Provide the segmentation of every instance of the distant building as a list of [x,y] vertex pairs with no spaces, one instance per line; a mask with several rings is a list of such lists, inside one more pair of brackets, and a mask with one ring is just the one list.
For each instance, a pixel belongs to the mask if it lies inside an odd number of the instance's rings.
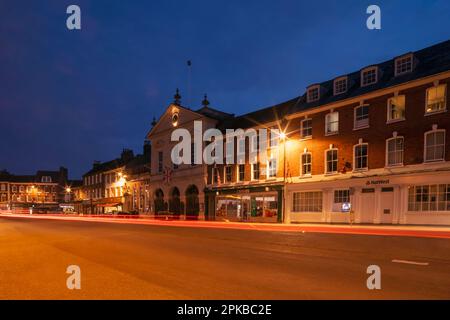
[[39,171],[34,175],[19,175],[11,174],[4,170],[0,172],[0,209],[27,209],[32,208],[46,212],[50,210],[58,210],[60,203],[64,202],[66,189],[68,181],[68,170],[62,167],[57,171]]

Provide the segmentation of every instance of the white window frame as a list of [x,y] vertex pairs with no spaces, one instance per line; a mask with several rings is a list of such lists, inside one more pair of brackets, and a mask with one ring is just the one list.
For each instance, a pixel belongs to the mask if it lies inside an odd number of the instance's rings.
[[[267,161],[266,174],[266,178],[269,179],[275,179],[277,178],[278,166],[278,159],[275,157],[270,157]],[[272,160],[274,160],[276,165],[275,168],[273,168],[271,169],[270,164]],[[272,169],[273,170],[275,170],[275,175],[273,176],[270,175]]]
[[[446,130],[444,129],[437,129],[437,127],[438,126],[434,125],[432,130],[428,131],[424,133],[424,152],[423,157],[424,163],[432,163],[441,162],[445,161],[445,155],[446,149],[445,151],[446,137]],[[439,159],[427,160],[426,154],[427,156],[427,144],[426,146],[427,140],[427,135],[431,134],[435,134],[439,132],[442,132],[444,136],[443,144],[442,145],[444,149],[443,150],[443,155],[442,159]]]
[[[404,143],[405,141],[403,136],[398,136],[397,137],[396,132],[393,137],[386,139],[385,160],[385,165],[387,168],[396,167],[400,167],[404,165],[404,154],[405,148]],[[389,142],[397,139],[402,139],[403,141],[403,149],[401,150],[402,154],[401,159],[402,159],[401,163],[389,164]],[[396,150],[393,152],[397,152],[400,150]]]
[[[245,180],[245,164],[243,163],[241,164],[237,164],[236,167],[236,181],[239,182],[244,182]],[[241,165],[244,166],[244,178],[242,179],[240,179],[240,167]]]
[[[360,105],[355,107],[354,110],[354,130],[369,128],[370,124],[370,120],[369,111],[370,105],[361,103]],[[366,106],[367,110],[367,118],[359,120],[356,119],[357,115],[357,110],[361,108],[365,108]]]
[[[303,118],[305,119],[301,120],[300,130],[301,136],[301,140],[303,140],[312,139],[312,118]],[[308,121],[310,121],[311,123],[311,135],[304,136],[303,133],[304,127],[304,123]]]
[[[437,83],[436,82],[433,86],[426,89],[425,104],[425,115],[431,115],[446,112],[447,110],[447,84],[445,83],[441,84]],[[444,86],[444,107],[442,110],[432,111],[428,111],[428,99],[429,91],[433,89],[438,89],[436,88],[440,86]]]
[[[334,95],[338,95],[346,93],[348,90],[348,77],[346,76],[342,77],[340,77],[335,79],[333,83],[333,93]],[[337,88],[337,84],[340,82],[345,82],[345,90],[343,91],[338,91]]]
[[[338,134],[339,132],[339,112],[334,110],[325,115],[325,134],[326,136]],[[337,130],[335,131],[328,131],[329,123],[329,119],[333,114],[337,114]]]
[[[259,162],[255,163],[252,163],[251,166],[251,180],[254,181],[259,181],[261,177],[261,166]],[[258,172],[259,172],[259,176],[257,180],[254,176],[254,167],[255,165],[259,165]]]
[[[368,170],[369,166],[369,144],[365,142],[362,142],[362,140],[360,140],[359,143],[354,145],[353,148],[353,171],[357,172],[366,171]],[[362,146],[365,145],[367,146],[367,156],[366,154],[367,160],[367,166],[363,168],[357,168],[356,165],[356,149],[358,146]]]
[[[312,152],[308,151],[304,151],[300,156],[300,176],[303,177],[311,177],[312,175]],[[311,169],[309,173],[303,173],[303,169],[305,164],[303,161],[303,156],[309,154],[310,156],[310,163]]]
[[[404,121],[406,118],[406,95],[396,95],[387,99],[387,119],[386,123],[393,123],[401,121]],[[404,107],[403,117],[395,119],[392,119],[391,117],[392,103],[393,99],[395,99],[402,98],[403,96],[404,104],[403,109]]]
[[[324,165],[325,163],[324,173],[327,175],[331,175],[336,174],[339,172],[338,167],[339,162],[338,157],[338,148],[332,147],[324,151]],[[329,151],[336,151],[336,170],[334,171],[328,171],[328,158],[327,156]],[[334,161],[333,159],[332,161]]]
[[[360,76],[361,78],[360,83],[361,87],[364,87],[372,85],[377,83],[379,75],[377,74],[379,73],[378,68],[377,66],[370,66],[372,67],[368,67],[361,70]],[[364,74],[372,71],[375,71],[375,81],[370,83],[364,83]]]
[[[314,86],[310,86],[307,90],[307,101],[308,103],[320,100],[320,85],[312,85]],[[311,93],[314,91],[317,90],[317,98],[315,98],[315,99],[311,97]]]
[[[395,59],[394,65],[395,75],[396,76],[404,75],[405,74],[410,73],[413,71],[414,67],[414,58],[412,52],[411,54],[407,54],[399,57]],[[398,71],[398,67],[401,62],[402,62],[407,59],[410,59],[411,68],[405,71],[399,72]],[[408,63],[407,61],[406,63]]]
[[[309,191],[297,191],[292,193],[292,213],[306,213],[319,214],[323,212],[324,208],[324,196],[322,190],[313,190]],[[301,210],[304,209],[309,209],[315,207],[314,202],[320,199],[319,206],[320,210]],[[302,204],[304,205],[300,205],[300,200],[306,201],[307,202]],[[296,204],[296,198],[297,196],[304,199],[298,199]],[[303,197],[300,197],[300,193],[304,195]],[[307,196],[311,196],[311,198],[307,198]]]

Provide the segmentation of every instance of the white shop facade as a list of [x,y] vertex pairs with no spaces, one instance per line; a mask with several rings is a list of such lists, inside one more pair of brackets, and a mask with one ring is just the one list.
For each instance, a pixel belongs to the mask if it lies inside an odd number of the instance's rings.
[[420,170],[411,170],[407,168],[370,170],[372,172],[342,174],[331,176],[320,176],[308,178],[296,178],[286,185],[286,222],[295,223],[344,223],[369,224],[437,225],[450,226],[450,167],[440,165],[423,168],[423,164]]

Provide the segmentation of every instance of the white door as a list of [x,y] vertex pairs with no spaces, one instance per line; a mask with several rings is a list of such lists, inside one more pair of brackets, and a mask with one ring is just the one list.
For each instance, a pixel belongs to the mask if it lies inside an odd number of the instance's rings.
[[394,201],[394,189],[391,187],[386,187],[381,189],[381,194],[380,192],[381,197],[380,202],[380,218],[381,216],[380,222],[386,224],[391,224],[393,219]]
[[360,223],[373,223],[374,221],[375,207],[375,189],[373,188],[363,188],[361,192],[361,197],[360,202],[361,200],[360,213]]

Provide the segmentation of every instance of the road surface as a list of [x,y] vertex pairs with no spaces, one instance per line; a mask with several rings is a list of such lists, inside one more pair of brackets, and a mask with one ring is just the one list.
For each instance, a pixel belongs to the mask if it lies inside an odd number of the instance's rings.
[[[93,222],[37,220],[0,217],[0,299],[383,299],[450,299],[450,239],[440,239],[386,236],[330,234],[206,228],[119,224]],[[381,290],[367,290],[367,268],[370,264],[381,267]],[[66,285],[68,265],[78,265],[81,270],[81,290],[69,290]]]

